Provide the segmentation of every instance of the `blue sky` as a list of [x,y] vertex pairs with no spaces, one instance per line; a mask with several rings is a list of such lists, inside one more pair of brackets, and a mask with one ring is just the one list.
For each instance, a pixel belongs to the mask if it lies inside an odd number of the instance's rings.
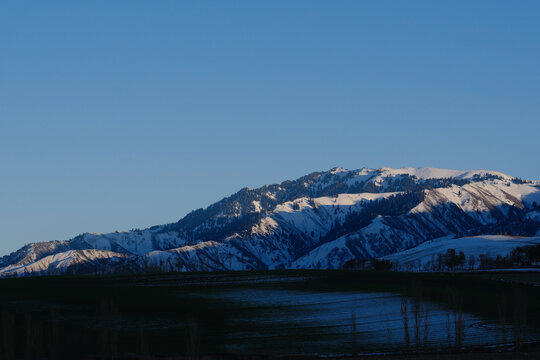
[[42,2],[2,1],[0,11],[0,253],[8,253],[28,242],[70,238],[82,232],[108,232],[176,221],[192,209],[203,207],[246,186],[255,187],[338,166],[349,168],[423,166],[463,169],[483,168],[497,170],[527,179],[540,179],[539,143],[540,123],[540,1],[338,1],[190,1],[64,1]]

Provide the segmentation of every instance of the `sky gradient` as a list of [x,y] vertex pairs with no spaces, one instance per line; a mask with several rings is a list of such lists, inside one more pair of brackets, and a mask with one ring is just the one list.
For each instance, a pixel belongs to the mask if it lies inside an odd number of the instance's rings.
[[144,1],[40,2],[2,1],[0,11],[0,256],[30,242],[70,238],[82,232],[110,232],[176,221],[191,210],[204,207],[246,186],[257,187],[340,165],[347,168],[426,166],[461,169],[491,169],[528,179],[540,179],[540,1],[370,1],[229,1]]

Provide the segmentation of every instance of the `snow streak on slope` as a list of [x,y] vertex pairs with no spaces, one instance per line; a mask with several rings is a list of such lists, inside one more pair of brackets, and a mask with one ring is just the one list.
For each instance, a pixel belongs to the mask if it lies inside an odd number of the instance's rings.
[[[319,234],[327,232],[336,219],[342,220],[347,213],[353,211],[360,211],[367,202],[391,197],[400,193],[362,193],[360,194],[342,194],[332,197],[323,197],[312,199],[304,197],[278,205],[269,217],[273,219],[276,223],[284,226],[293,228],[302,232],[309,232],[313,231]],[[269,232],[264,227],[257,229],[259,234],[263,234]]]

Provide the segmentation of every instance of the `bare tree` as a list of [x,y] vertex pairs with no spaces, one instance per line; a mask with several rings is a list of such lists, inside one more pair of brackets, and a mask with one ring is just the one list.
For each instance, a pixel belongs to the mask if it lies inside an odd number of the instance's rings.
[[516,348],[520,348],[522,343],[526,325],[526,316],[527,312],[526,303],[526,298],[523,293],[522,289],[519,286],[515,285],[513,289],[513,306],[514,314],[513,318],[514,322],[513,326],[514,332],[514,340]]
[[424,348],[427,349],[428,342],[429,326],[429,316],[430,310],[428,305],[426,305],[424,311],[424,329],[423,338]]
[[501,324],[501,344],[505,344],[507,340],[506,327],[506,312],[507,306],[506,301],[506,297],[504,293],[499,293],[496,297],[499,320]]
[[401,306],[401,313],[403,321],[404,336],[405,344],[408,350],[410,347],[410,337],[408,321],[408,300],[406,297],[402,297]]
[[199,323],[192,318],[188,322],[189,339],[188,346],[188,358],[194,360],[199,359],[200,347],[200,340]]
[[386,315],[386,332],[388,348],[390,349],[392,345],[392,330],[390,320],[388,315]]
[[15,325],[15,321],[14,321],[12,313],[7,311],[3,311],[1,316],[2,330],[2,336],[3,354],[2,358],[8,360],[15,360],[15,350],[16,343],[14,339],[13,329]]
[[357,338],[357,333],[356,316],[355,311],[352,311],[351,316],[351,320],[352,340],[352,356],[356,356],[357,354],[357,341],[356,336]]
[[465,322],[463,318],[462,303],[462,296],[454,286],[448,289],[449,302],[453,311],[454,333],[454,343],[456,348],[460,349],[463,344],[465,333]]
[[420,346],[420,334],[421,324],[423,316],[422,311],[423,313],[422,305],[419,298],[418,297],[414,297],[414,299],[412,303],[412,309],[414,317],[414,327],[415,343],[417,348],[421,347]]
[[468,262],[469,270],[474,270],[476,261],[474,255],[470,255],[468,259]]

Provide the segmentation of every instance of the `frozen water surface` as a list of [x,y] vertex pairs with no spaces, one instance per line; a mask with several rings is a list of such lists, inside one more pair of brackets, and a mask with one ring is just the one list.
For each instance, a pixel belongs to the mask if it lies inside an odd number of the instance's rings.
[[[228,342],[227,351],[255,353],[270,348],[274,353],[301,353],[307,350],[311,353],[328,354],[373,353],[401,351],[408,347],[413,348],[428,349],[461,346],[487,346],[512,342],[515,333],[509,325],[503,326],[499,323],[478,317],[473,314],[456,311],[435,303],[407,298],[395,293],[339,292],[316,292],[262,289],[243,289],[223,292],[209,296],[239,303],[244,310],[234,317],[231,331],[227,334]],[[522,340],[538,338],[538,333],[530,330],[522,331]]]

